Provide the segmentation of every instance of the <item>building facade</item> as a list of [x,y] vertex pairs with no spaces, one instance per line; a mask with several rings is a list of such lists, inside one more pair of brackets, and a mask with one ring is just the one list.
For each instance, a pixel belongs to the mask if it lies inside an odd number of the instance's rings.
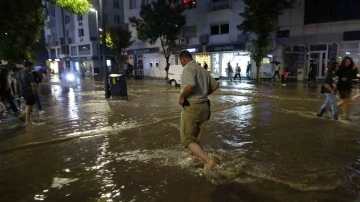
[[[186,16],[186,24],[178,41],[176,41],[176,45],[170,58],[170,65],[179,64],[178,54],[183,50],[187,50],[193,53],[195,61],[202,64],[207,63],[210,71],[221,76],[226,76],[226,69],[229,62],[234,69],[237,64],[241,67],[243,76],[244,76],[248,62],[250,62],[250,56],[246,49],[246,44],[250,37],[244,34],[236,28],[243,20],[238,14],[244,10],[244,1],[230,0],[179,0],[175,3],[180,3],[184,5],[186,9],[183,14]],[[152,45],[143,43],[137,39],[136,29],[129,24],[129,28],[132,32],[135,43],[129,48],[128,53],[129,62],[135,66],[144,76],[165,77],[165,72],[166,62],[159,43]],[[129,18],[134,16],[139,17],[139,13],[141,5],[153,2],[149,0],[124,0],[124,16],[125,23],[129,23]],[[270,67],[270,60],[264,59],[265,63]],[[270,77],[272,73],[268,73]]]
[[47,16],[45,28],[45,35],[46,43],[49,54],[48,64],[53,72],[57,73],[63,69],[68,69],[75,72],[84,72],[88,75],[93,75],[100,72],[101,63],[100,58],[100,51],[99,34],[101,34],[101,18],[99,10],[100,10],[100,1],[102,1],[104,7],[106,26],[117,25],[122,25],[124,21],[123,6],[122,0],[94,0],[92,2],[94,9],[85,15],[77,15],[69,12],[50,3],[46,3],[47,11]]
[[277,49],[274,56],[279,60],[283,62],[284,69],[293,72],[290,74],[302,81],[307,78],[310,61],[312,61],[317,70],[317,76],[321,78],[325,76],[325,72],[328,62],[333,61],[340,61],[346,56],[351,56],[358,67],[360,63],[360,1],[346,0],[332,0],[334,1],[322,0],[313,1],[309,0],[299,0],[293,9],[286,11],[284,15],[280,18],[279,24],[281,28],[277,35]]

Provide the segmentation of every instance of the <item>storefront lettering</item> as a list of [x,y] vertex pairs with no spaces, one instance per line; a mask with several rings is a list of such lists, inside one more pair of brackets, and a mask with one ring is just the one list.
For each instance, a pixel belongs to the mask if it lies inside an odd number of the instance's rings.
[[230,45],[214,46],[208,46],[206,47],[208,52],[215,52],[228,51],[241,50],[245,50],[245,44],[228,44]]

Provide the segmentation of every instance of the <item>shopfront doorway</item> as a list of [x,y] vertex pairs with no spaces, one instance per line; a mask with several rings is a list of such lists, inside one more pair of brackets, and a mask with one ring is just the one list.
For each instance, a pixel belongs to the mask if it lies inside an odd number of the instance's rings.
[[312,63],[314,69],[315,69],[314,73],[315,73],[317,78],[324,78],[326,73],[326,68],[328,61],[327,51],[318,51],[316,52],[309,52],[308,63],[307,69],[308,75],[310,72],[310,64]]

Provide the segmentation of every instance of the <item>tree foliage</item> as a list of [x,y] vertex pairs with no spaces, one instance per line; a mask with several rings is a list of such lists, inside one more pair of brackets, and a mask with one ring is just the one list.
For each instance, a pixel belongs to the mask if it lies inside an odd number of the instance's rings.
[[36,42],[38,42],[40,38],[40,33],[44,26],[44,8],[40,0],[14,0],[8,1],[0,0],[0,6],[2,10],[0,13],[0,54],[3,59],[13,62],[21,62],[24,60],[34,60],[34,54],[33,49],[35,48]]
[[[24,60],[34,60],[34,52],[36,44],[39,40],[44,27],[45,15],[45,8],[41,0],[0,0],[0,57],[10,62],[21,62]],[[88,12],[91,5],[88,0],[50,0],[50,2],[73,13],[80,14],[84,14]]]
[[88,13],[89,10],[92,6],[89,0],[51,0],[52,3],[60,7],[65,9],[70,12],[81,15]]
[[272,38],[276,32],[279,28],[278,21],[279,17],[283,14],[285,10],[290,9],[294,6],[296,0],[244,0],[245,5],[245,9],[243,13],[240,13],[240,16],[244,18],[244,22],[236,27],[246,33],[254,33],[257,37],[253,42],[250,48],[251,56],[256,63],[257,68],[256,79],[260,83],[260,71],[262,59],[265,58],[271,49],[272,45]]
[[125,29],[120,26],[112,26],[114,27],[109,27],[107,28],[106,37],[106,44],[112,51],[118,63],[122,65],[124,57],[126,49],[126,48],[130,47],[133,43],[131,31]]
[[168,73],[168,65],[170,56],[175,45],[175,41],[178,39],[183,27],[186,23],[186,18],[183,14],[184,9],[182,5],[174,4],[170,4],[165,0],[157,0],[159,1],[154,1],[150,4],[141,6],[140,18],[133,17],[129,18],[130,23],[136,28],[138,38],[143,42],[147,42],[151,44],[155,44],[159,40],[167,63],[166,70]]

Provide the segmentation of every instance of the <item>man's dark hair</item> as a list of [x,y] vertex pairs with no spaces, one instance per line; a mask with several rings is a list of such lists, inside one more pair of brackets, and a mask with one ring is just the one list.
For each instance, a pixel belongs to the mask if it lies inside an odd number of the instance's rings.
[[25,67],[32,67],[34,64],[32,62],[26,61],[24,64]]
[[180,59],[183,58],[188,58],[192,60],[193,60],[192,54],[188,51],[182,51],[179,55]]

